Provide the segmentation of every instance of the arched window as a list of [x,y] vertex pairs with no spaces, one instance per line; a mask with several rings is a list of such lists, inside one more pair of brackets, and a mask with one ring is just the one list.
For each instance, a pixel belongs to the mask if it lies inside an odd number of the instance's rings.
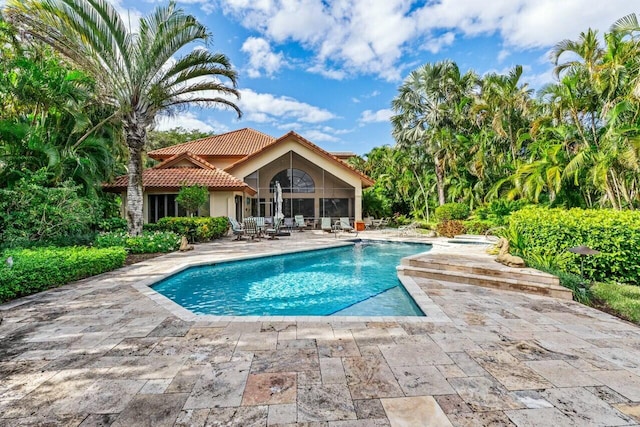
[[271,181],[270,188],[274,191],[276,180],[280,183],[283,193],[311,193],[315,192],[315,185],[313,179],[304,171],[295,168],[293,169],[285,169],[276,174]]

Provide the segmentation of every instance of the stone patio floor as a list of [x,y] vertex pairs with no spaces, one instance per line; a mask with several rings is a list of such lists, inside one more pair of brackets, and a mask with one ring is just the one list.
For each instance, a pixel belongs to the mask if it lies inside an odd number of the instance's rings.
[[[340,240],[305,232],[275,241],[249,242],[220,241],[197,246],[195,252],[170,254],[0,306],[0,425],[239,426],[305,425],[310,426],[508,426],[624,426],[640,424],[640,328],[574,302],[424,279],[415,281],[444,314],[436,319],[355,319],[305,318],[241,321],[235,319],[187,320],[162,298],[140,290],[142,285],[189,260],[210,261],[238,256],[326,246]],[[364,232],[359,237],[375,236]]]

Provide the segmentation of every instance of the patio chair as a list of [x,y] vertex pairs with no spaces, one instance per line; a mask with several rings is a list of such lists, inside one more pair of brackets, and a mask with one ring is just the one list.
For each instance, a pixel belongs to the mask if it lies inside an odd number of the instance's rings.
[[306,224],[304,220],[304,216],[302,215],[295,215],[294,219],[295,221],[295,226],[298,230],[299,232],[303,232],[306,227]]
[[256,219],[252,217],[250,217],[245,219],[244,224],[245,235],[249,236],[252,240],[256,239],[260,242],[260,232],[257,226]]
[[379,228],[384,228],[389,224],[390,220],[390,218],[386,217],[384,218],[382,218],[379,225]]
[[369,230],[372,229],[374,217],[364,217],[363,220],[365,226],[365,230]]
[[230,224],[232,231],[235,236],[237,236],[235,240],[241,240],[243,235],[245,234],[245,231],[243,226],[234,219],[228,216],[228,220]]
[[321,220],[321,229],[324,231],[329,232],[333,232],[334,230],[334,228],[331,222],[331,218],[329,217],[322,217]]
[[261,236],[263,236],[265,235],[266,225],[265,217],[254,217],[255,221],[256,221],[256,225]]
[[398,227],[398,235],[401,236],[417,236],[417,232],[418,224],[417,222],[410,223],[410,224]]
[[270,226],[267,227],[265,231],[266,235],[268,235],[270,240],[275,240],[279,237],[275,237],[280,233],[280,227],[282,223],[282,219],[280,218],[276,218],[275,223]]
[[287,217],[288,218],[284,218],[284,227],[288,229],[288,230],[292,230],[294,226],[294,222],[293,218]]
[[378,230],[381,226],[383,219],[375,219],[375,218],[371,220],[371,225],[373,229]]
[[351,225],[348,217],[341,217],[337,222],[336,224],[339,229],[343,231],[351,232],[355,230],[354,229]]

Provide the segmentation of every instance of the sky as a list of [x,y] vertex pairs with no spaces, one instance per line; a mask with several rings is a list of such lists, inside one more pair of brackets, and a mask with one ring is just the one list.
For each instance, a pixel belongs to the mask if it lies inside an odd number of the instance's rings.
[[[523,81],[535,89],[553,81],[552,65],[548,55],[550,49],[563,39],[577,39],[582,31],[593,28],[603,34],[618,19],[630,13],[640,13],[640,0],[439,0],[421,1],[389,0],[177,0],[178,6],[207,26],[212,35],[208,49],[226,54],[239,74],[238,85],[242,97],[236,102],[244,114],[239,121],[233,111],[222,109],[191,109],[172,117],[163,117],[158,121],[157,130],[169,129],[178,126],[215,133],[250,127],[277,138],[292,130],[329,151],[346,151],[365,154],[374,147],[394,143],[389,122],[391,102],[403,80],[411,71],[426,63],[449,59],[455,61],[464,73],[471,68],[481,75],[491,72],[506,72],[518,63],[524,67]],[[110,0],[131,23],[152,11],[157,4],[166,4],[168,0]]]

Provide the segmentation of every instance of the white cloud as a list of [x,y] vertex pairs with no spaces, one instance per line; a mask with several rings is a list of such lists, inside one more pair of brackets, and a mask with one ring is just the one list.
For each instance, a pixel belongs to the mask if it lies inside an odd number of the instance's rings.
[[282,53],[274,53],[271,49],[269,42],[263,38],[255,37],[248,37],[242,46],[241,50],[249,55],[249,62],[248,71],[249,77],[256,78],[262,76],[261,69],[266,76],[271,76],[278,71],[283,66],[284,57]]
[[257,93],[250,89],[245,89],[240,91],[241,97],[237,104],[243,112],[245,120],[260,122],[276,122],[284,120],[293,120],[305,123],[318,123],[327,121],[336,118],[334,114],[327,110],[302,102],[290,97],[282,96],[276,96],[266,93]]
[[330,134],[317,129],[312,129],[304,131],[303,136],[313,142],[339,142],[340,139]]
[[132,32],[137,32],[139,28],[140,20],[143,16],[141,12],[135,8],[122,6],[123,0],[106,0],[111,3],[121,16],[124,22],[128,29]]
[[[604,31],[617,19],[629,13],[635,12],[638,6],[627,0],[496,0],[485,2],[466,0],[448,0],[430,1],[418,6],[411,0],[390,0],[373,2],[369,0],[218,0],[216,4],[223,12],[236,18],[247,28],[258,33],[271,44],[297,43],[313,55],[312,65],[306,70],[334,79],[342,79],[354,74],[372,74],[388,80],[398,80],[405,67],[404,60],[414,49],[425,49],[435,53],[452,44],[459,38],[498,34],[502,39],[505,52],[498,57],[504,59],[507,51],[551,46],[565,38],[575,38],[589,26]],[[205,0],[188,0],[198,2]]]
[[388,122],[393,114],[392,109],[382,109],[377,111],[367,110],[363,111],[359,119],[360,124],[361,123]]
[[499,63],[502,63],[511,53],[510,51],[506,49],[502,49],[498,54],[497,59]]
[[423,48],[436,55],[442,48],[452,45],[455,40],[455,32],[449,31],[437,37],[431,38],[424,43]]
[[171,116],[161,116],[157,118],[156,123],[155,130],[164,131],[179,127],[181,127],[187,130],[198,130],[204,132],[215,132],[219,133],[228,131],[228,129],[223,129],[227,127],[216,122],[219,127],[215,128],[209,124],[197,118],[195,114],[191,112],[187,112]]

